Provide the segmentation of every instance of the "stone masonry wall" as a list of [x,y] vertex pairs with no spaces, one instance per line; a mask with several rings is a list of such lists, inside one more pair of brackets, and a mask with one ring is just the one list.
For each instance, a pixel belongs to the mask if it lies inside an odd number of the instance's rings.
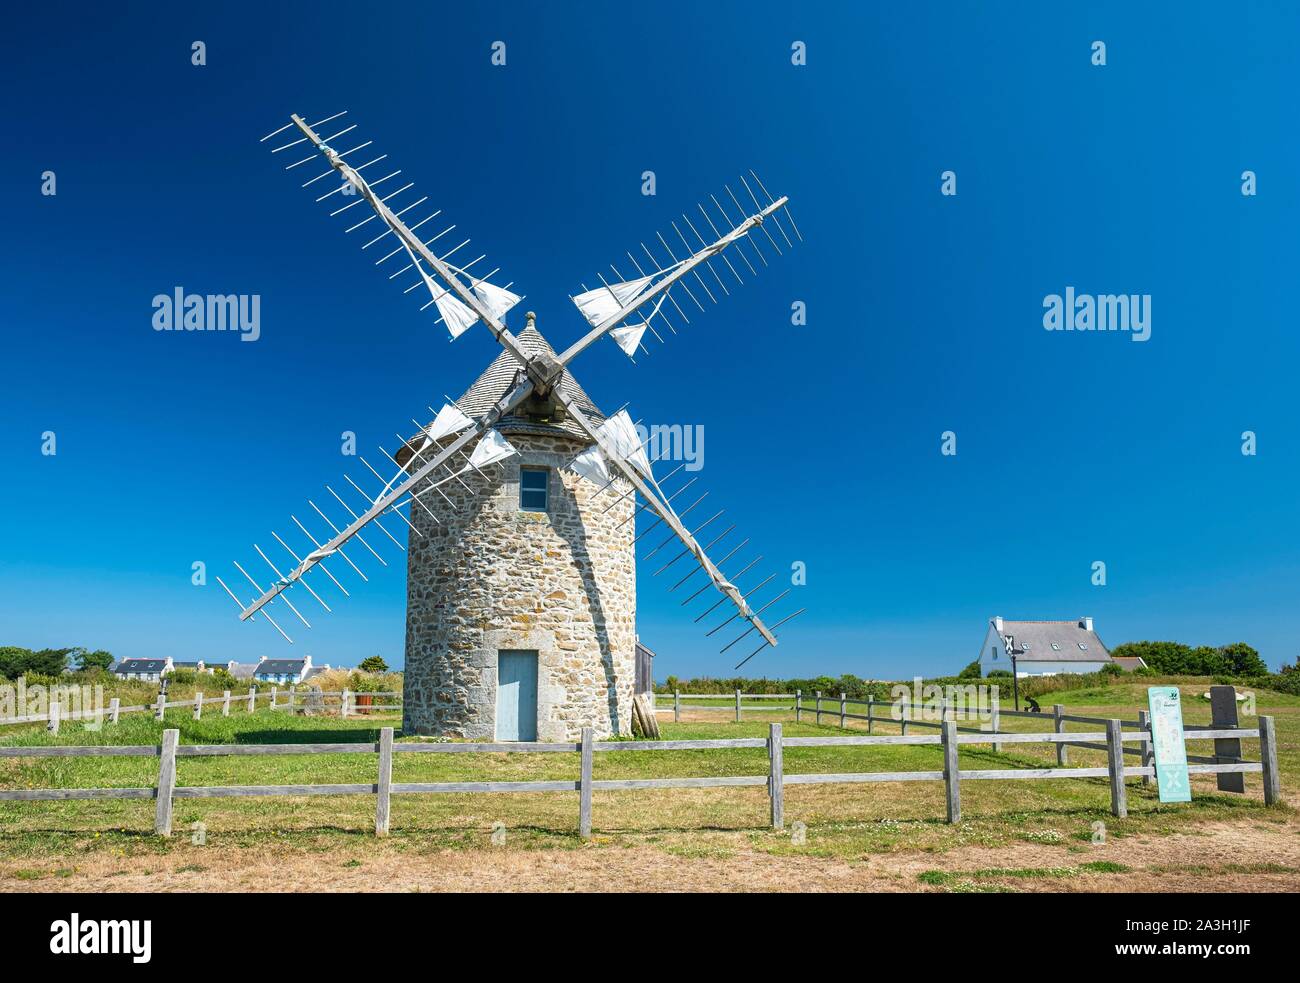
[[[454,512],[435,490],[422,496],[442,524],[417,505],[412,505],[408,560],[408,603],[403,723],[404,732],[485,740],[495,739],[497,653],[506,648],[538,651],[538,741],[578,740],[582,726],[593,726],[598,737],[630,733],[635,664],[635,620],[634,497],[630,495],[604,512],[628,488],[622,480],[606,490],[560,469],[586,445],[576,439],[503,431],[504,435],[521,453],[485,471],[489,480],[466,475],[471,492],[454,480],[441,488],[456,505]],[[550,467],[547,513],[525,512],[519,508],[520,466]]]

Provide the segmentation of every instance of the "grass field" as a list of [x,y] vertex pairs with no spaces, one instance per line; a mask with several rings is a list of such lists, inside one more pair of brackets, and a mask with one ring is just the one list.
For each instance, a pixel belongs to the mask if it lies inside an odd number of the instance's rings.
[[[942,782],[786,787],[786,821],[806,823],[806,841],[769,829],[765,788],[599,792],[594,797],[594,839],[585,844],[576,837],[578,797],[573,793],[395,795],[390,838],[373,837],[374,796],[179,800],[171,841],[152,835],[152,801],[0,802],[0,890],[193,890],[570,888],[1001,891],[1182,889],[1294,890],[1300,886],[1300,825],[1292,808],[1264,809],[1257,775],[1249,775],[1246,796],[1215,792],[1213,775],[1194,778],[1191,804],[1160,804],[1153,787],[1129,780],[1129,818],[1113,819],[1105,779],[964,782],[962,823],[945,824]],[[182,743],[374,742],[379,726],[397,726],[396,718],[352,719],[295,716],[267,710],[194,720],[178,709],[163,723],[141,713],[92,733],[73,723],[53,738],[38,727],[7,728],[3,744],[157,744],[164,726],[179,728]],[[180,758],[179,785],[352,783],[374,781],[374,755]],[[577,779],[578,755],[396,755],[393,781]],[[156,781],[156,758],[31,759],[0,759],[0,787],[148,787]],[[595,756],[596,779],[766,774],[765,750],[605,752]],[[785,773],[940,769],[939,746],[785,749]],[[720,711],[684,710],[681,724],[659,715],[665,738],[763,737],[771,720],[782,720],[786,736],[838,735],[837,714],[824,716],[824,726],[794,722],[792,712],[747,711],[741,724]],[[1276,717],[1284,798],[1291,800],[1300,784],[1300,698],[1260,692],[1258,710]],[[1051,695],[1074,713],[1132,719],[1145,704],[1145,681]],[[962,747],[962,768],[1041,766],[1055,758],[1048,745],[1009,745],[1007,751]],[[1187,723],[1210,722],[1202,687],[1184,687]],[[1050,719],[1003,718],[1006,730],[1050,731]],[[1070,764],[1103,765],[1104,752],[1070,748]],[[1257,743],[1247,741],[1244,756],[1258,760]],[[491,843],[493,826],[504,830],[504,845]],[[1098,823],[1105,823],[1105,843],[1094,842]],[[192,841],[201,823],[205,842]]]

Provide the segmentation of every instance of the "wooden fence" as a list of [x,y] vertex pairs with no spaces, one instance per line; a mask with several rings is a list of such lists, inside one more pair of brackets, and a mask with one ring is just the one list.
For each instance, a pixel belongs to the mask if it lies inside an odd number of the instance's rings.
[[[1125,778],[1153,776],[1153,765],[1123,766],[1124,742],[1150,746],[1150,731],[1124,732],[1118,720],[1107,720],[1105,732],[997,734],[999,743],[1042,743],[1099,742],[1107,749],[1107,766],[959,770],[958,749],[963,745],[992,743],[993,734],[960,732],[954,719],[938,722],[939,734],[856,736],[784,737],[780,723],[770,723],[768,737],[708,740],[594,741],[591,728],[584,728],[579,743],[395,743],[393,728],[383,728],[377,744],[178,745],[179,730],[165,729],[161,746],[91,747],[0,747],[0,757],[157,756],[160,762],[156,788],[0,789],[0,800],[156,799],[155,832],[169,837],[175,799],[238,796],[376,795],[376,836],[389,833],[391,795],[437,793],[575,792],[579,794],[579,832],[583,838],[591,836],[593,791],[767,786],[773,829],[784,826],[784,789],[785,785],[923,781],[943,781],[946,791],[946,819],[953,824],[961,819],[961,785],[962,781],[1109,778],[1112,815],[1127,816]],[[184,757],[247,755],[300,755],[305,754],[377,754],[377,781],[365,784],[201,787],[177,785],[177,760]],[[482,752],[578,754],[579,780],[398,783],[392,781],[393,754],[452,754]],[[769,765],[766,775],[592,780],[592,766],[595,753],[766,748]],[[943,769],[906,772],[786,774],[784,768],[785,747],[885,746],[889,745],[941,745]],[[1190,774],[1262,772],[1265,804],[1272,805],[1281,800],[1274,720],[1261,715],[1258,728],[1204,729],[1186,735],[1188,740],[1259,737],[1261,761],[1188,765]]]
[[[741,721],[744,711],[756,712],[793,711],[796,723],[802,723],[806,714],[818,725],[837,725],[844,730],[849,720],[866,722],[868,734],[873,734],[876,722],[897,724],[904,735],[910,727],[941,729],[940,720],[927,720],[925,715],[937,713],[940,719],[969,720],[973,712],[941,699],[930,705],[899,701],[848,698],[844,692],[833,698],[817,690],[809,703],[800,689],[791,694],[745,694],[738,690],[731,694],[684,694],[674,691],[672,706],[656,706],[658,713],[672,710],[675,722],[679,722],[684,701],[729,701],[725,704],[685,705],[688,710],[734,713],[735,721]],[[1055,733],[1067,733],[1065,725],[1069,723],[1106,727],[1113,718],[1084,716],[1067,714],[1063,705],[1055,704],[1050,711],[1023,711],[991,706],[987,708],[988,724],[978,727],[958,727],[958,732],[997,735],[1008,733],[1001,730],[1002,716],[1052,722]],[[1106,744],[1087,740],[1088,735],[1073,733],[1070,740],[1056,742],[1058,765],[1067,764],[1069,746],[1105,750]],[[1136,720],[1120,720],[1121,726],[1149,730],[1149,711],[1138,711]],[[1197,763],[1226,763],[1224,755],[1206,756],[1189,755],[1189,761]],[[1144,766],[1150,762],[1150,746],[1124,749],[1124,753],[1142,756]],[[752,701],[784,701],[790,705],[774,705]],[[1193,732],[1210,729],[1187,725],[1186,731]],[[848,707],[865,707],[864,713],[850,711]],[[1000,750],[1002,741],[993,741],[994,750]]]
[[[111,698],[108,708],[65,712],[58,701],[52,701],[46,714],[0,718],[0,724],[12,724],[46,722],[49,732],[58,733],[62,722],[78,720],[102,720],[116,725],[123,713],[150,712],[161,721],[166,709],[192,708],[194,719],[201,719],[204,707],[219,706],[223,716],[229,716],[232,708],[255,712],[257,701],[266,699],[270,710],[325,712],[335,707],[341,717],[387,710],[400,709],[402,694],[394,692],[321,691],[310,688],[300,690],[291,685],[281,696],[278,686],[265,691],[252,689],[246,694],[232,695],[231,691],[208,697],[200,690],[190,699],[167,701],[161,692],[155,702],[145,705],[121,706],[119,698]],[[375,698],[394,701],[376,704],[371,701]],[[336,705],[326,701],[331,698],[339,698]]]

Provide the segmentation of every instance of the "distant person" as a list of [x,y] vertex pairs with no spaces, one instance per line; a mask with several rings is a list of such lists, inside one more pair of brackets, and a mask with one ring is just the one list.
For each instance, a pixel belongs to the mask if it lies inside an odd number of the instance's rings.
[[1026,696],[1027,708],[1029,712],[1037,713],[1041,712],[1040,704],[1031,696]]

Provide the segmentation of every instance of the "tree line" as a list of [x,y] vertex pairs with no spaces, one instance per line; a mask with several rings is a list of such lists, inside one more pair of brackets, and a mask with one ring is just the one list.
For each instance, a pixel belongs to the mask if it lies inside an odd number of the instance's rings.
[[15,679],[25,675],[58,676],[70,667],[79,670],[108,669],[115,661],[112,654],[104,650],[89,650],[80,647],[60,648],[49,648],[34,650],[16,646],[0,646],[0,677]]

